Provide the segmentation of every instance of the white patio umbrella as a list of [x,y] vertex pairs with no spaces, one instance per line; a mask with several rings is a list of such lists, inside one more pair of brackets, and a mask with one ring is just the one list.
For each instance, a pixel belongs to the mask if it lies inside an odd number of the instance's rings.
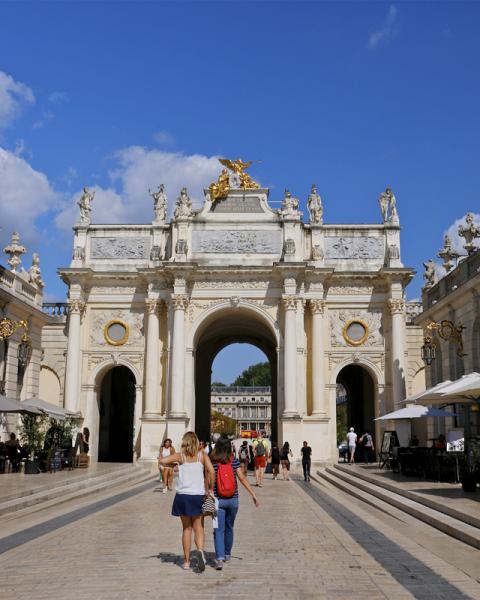
[[23,404],[29,407],[37,409],[43,413],[54,419],[59,420],[64,420],[68,417],[73,417],[78,415],[70,410],[57,406],[46,401],[38,398],[32,398],[24,401]]
[[41,410],[32,406],[27,405],[23,402],[21,402],[3,395],[0,395],[0,413],[18,413],[39,415],[43,414]]
[[439,392],[448,385],[452,383],[450,380],[447,380],[437,384],[434,386],[416,394],[409,397],[403,401],[403,404],[409,404],[413,403],[422,404],[430,404],[430,402],[421,402],[424,398],[428,398],[435,394]]
[[420,405],[412,405],[392,412],[377,418],[374,420],[389,420],[412,419],[423,417],[449,417],[456,416],[455,413],[450,412],[436,408],[431,408]]

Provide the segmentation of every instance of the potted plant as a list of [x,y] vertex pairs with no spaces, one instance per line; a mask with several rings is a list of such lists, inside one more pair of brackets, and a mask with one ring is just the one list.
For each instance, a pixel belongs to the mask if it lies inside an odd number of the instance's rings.
[[39,466],[38,453],[42,447],[45,435],[45,423],[48,417],[28,414],[21,414],[21,424],[19,428],[19,434],[21,442],[27,453],[27,459],[25,465],[25,474],[35,474],[39,473]]

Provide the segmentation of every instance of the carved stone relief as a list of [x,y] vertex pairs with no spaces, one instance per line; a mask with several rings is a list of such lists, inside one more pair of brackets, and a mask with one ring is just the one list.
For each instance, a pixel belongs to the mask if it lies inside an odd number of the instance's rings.
[[348,320],[359,318],[368,325],[368,337],[362,346],[376,346],[383,345],[382,314],[380,311],[371,312],[360,310],[355,311],[343,310],[332,310],[329,317],[330,321],[330,340],[332,346],[348,346],[343,334],[343,329]]
[[251,230],[202,231],[194,230],[192,234],[192,242],[193,252],[198,253],[224,253],[228,254],[232,253],[261,254],[280,254],[282,248],[281,241],[281,231]]
[[92,310],[90,320],[89,342],[91,346],[97,346],[104,347],[108,346],[104,336],[104,329],[106,324],[113,319],[118,319],[127,323],[129,327],[129,336],[127,341],[123,347],[144,346],[144,331],[143,327],[144,319],[144,314],[132,313],[126,310]]
[[384,242],[383,238],[369,237],[325,237],[325,256],[327,260],[366,259],[384,259]]
[[150,238],[146,237],[126,237],[122,238],[102,237],[95,237],[91,239],[90,259],[124,259],[131,260],[148,259],[150,254]]
[[208,280],[196,281],[193,285],[193,289],[260,289],[267,288],[269,281],[265,280],[257,280],[253,279],[236,281],[235,280],[213,279]]

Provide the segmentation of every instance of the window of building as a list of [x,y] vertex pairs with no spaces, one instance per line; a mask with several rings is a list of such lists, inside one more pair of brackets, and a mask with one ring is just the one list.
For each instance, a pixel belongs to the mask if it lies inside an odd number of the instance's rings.
[[246,422],[242,422],[241,425],[241,429],[244,431],[248,429],[248,424]]
[[259,429],[261,430],[265,430],[266,428],[266,424],[264,422],[260,422],[259,425]]
[[266,407],[260,407],[259,410],[259,415],[261,418],[265,418],[266,416]]

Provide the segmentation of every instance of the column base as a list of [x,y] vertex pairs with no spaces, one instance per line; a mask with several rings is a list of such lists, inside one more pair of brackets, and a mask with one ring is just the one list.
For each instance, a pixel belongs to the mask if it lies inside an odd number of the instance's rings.
[[281,418],[282,422],[284,420],[295,420],[300,421],[301,419],[300,415],[296,412],[292,412],[286,412],[282,413]]
[[166,416],[159,413],[143,413],[142,417],[141,418],[142,421],[157,421],[165,422],[166,420]]
[[304,421],[306,422],[310,422],[327,423],[330,421],[330,417],[324,412],[317,412],[304,417]]

